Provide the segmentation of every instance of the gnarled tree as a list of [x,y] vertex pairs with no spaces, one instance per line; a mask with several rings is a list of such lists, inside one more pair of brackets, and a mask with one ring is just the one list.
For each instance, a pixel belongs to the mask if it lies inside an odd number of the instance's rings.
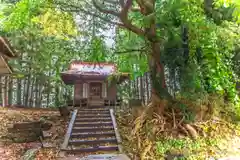
[[[95,16],[104,21],[108,23],[128,30],[136,34],[144,39],[147,47],[147,54],[149,66],[149,69],[151,73],[152,84],[152,94],[156,97],[163,99],[167,99],[171,98],[171,97],[167,90],[166,86],[164,70],[164,65],[161,59],[161,39],[157,33],[157,27],[156,12],[157,0],[102,0],[82,1],[77,3],[73,1],[68,1],[58,0],[54,2],[59,6],[65,11],[75,12],[79,14]],[[143,22],[138,20],[143,18]],[[138,18],[135,17],[138,16]]]

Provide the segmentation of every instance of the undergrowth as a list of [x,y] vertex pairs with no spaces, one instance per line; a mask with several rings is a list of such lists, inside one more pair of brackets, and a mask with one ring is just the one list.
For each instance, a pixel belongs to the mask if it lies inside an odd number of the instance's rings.
[[[166,101],[160,102],[160,101],[152,103],[147,106],[135,107],[129,112],[124,111],[118,112],[118,122],[123,141],[123,145],[126,153],[134,160],[140,159],[141,160],[160,160],[170,156],[180,159],[197,160],[201,160],[209,158],[217,158],[232,155],[240,154],[240,123],[234,123],[231,114],[231,105],[227,105],[223,100],[213,96],[210,96],[205,99],[193,102],[188,101],[183,98],[179,100],[188,111],[191,110],[192,115],[186,116],[181,108],[180,109],[172,104],[168,104]],[[162,106],[167,106],[162,114],[160,113],[158,108]],[[192,122],[188,118],[188,117],[194,117]]]

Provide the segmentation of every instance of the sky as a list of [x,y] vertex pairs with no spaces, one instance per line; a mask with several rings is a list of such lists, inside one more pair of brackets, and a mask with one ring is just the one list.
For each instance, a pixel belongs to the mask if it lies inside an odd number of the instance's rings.
[[[115,28],[116,27],[111,27],[113,28],[109,28],[108,30],[104,30],[100,33],[103,35],[104,35],[106,44],[109,48],[112,48],[114,44]],[[81,16],[77,15],[75,17],[76,24],[80,27],[84,25],[81,24],[86,22],[82,21]],[[86,18],[87,21],[91,21],[91,19]]]

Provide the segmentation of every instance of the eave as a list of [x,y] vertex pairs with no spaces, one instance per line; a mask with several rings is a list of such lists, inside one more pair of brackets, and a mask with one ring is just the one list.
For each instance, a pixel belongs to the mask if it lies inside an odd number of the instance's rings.
[[0,36],[0,51],[1,55],[2,55],[8,58],[8,59],[15,58],[17,57],[15,53],[8,40],[7,39]]

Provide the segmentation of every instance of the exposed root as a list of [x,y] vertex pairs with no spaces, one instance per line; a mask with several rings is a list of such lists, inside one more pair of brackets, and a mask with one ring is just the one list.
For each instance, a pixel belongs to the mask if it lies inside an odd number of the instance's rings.
[[[179,137],[186,136],[195,139],[198,137],[198,131],[195,126],[191,124],[187,124],[183,121],[185,120],[184,114],[182,114],[180,110],[172,108],[168,110],[168,102],[164,100],[160,101],[155,99],[150,103],[146,106],[137,107],[132,110],[132,114],[127,114],[125,113],[118,117],[121,126],[128,126],[128,132],[126,129],[127,134],[121,134],[124,135],[123,139],[127,139],[131,145],[131,152],[135,156],[131,155],[133,159],[147,160],[154,160],[153,151],[156,149],[152,148],[156,145],[152,145],[158,140],[155,138],[166,136],[175,137]],[[129,136],[129,130],[131,130],[131,134]],[[123,115],[128,115],[124,117]]]
[[[205,137],[209,137],[206,139],[211,139],[215,134],[219,135],[222,133],[231,131],[233,134],[237,134],[234,128],[230,126],[225,122],[218,119],[213,119],[211,114],[209,110],[211,107],[209,104],[211,101],[205,103],[201,103],[200,107],[191,102],[181,100],[181,104],[186,104],[184,110],[167,101],[158,99],[153,96],[152,101],[147,106],[143,105],[139,107],[135,107],[130,113],[128,112],[120,113],[118,119],[121,134],[124,141],[124,147],[127,154],[128,152],[131,159],[138,160],[150,160],[163,159],[166,154],[166,151],[159,151],[162,153],[159,155],[155,152],[159,149],[156,142],[161,142],[161,140],[170,139],[187,140],[191,141],[189,138],[193,139],[195,143]],[[186,110],[192,110],[188,113],[196,113],[194,121],[190,123],[189,119],[190,119],[192,115],[189,115]],[[204,150],[209,144],[203,146]],[[193,106],[196,108],[192,108],[187,106],[189,106]],[[197,150],[195,154],[199,153]],[[227,128],[225,132],[224,128]],[[240,131],[238,134],[240,135]]]
[[195,128],[189,124],[185,124],[184,127],[188,132],[190,136],[194,139],[196,139],[198,136],[198,134]]

